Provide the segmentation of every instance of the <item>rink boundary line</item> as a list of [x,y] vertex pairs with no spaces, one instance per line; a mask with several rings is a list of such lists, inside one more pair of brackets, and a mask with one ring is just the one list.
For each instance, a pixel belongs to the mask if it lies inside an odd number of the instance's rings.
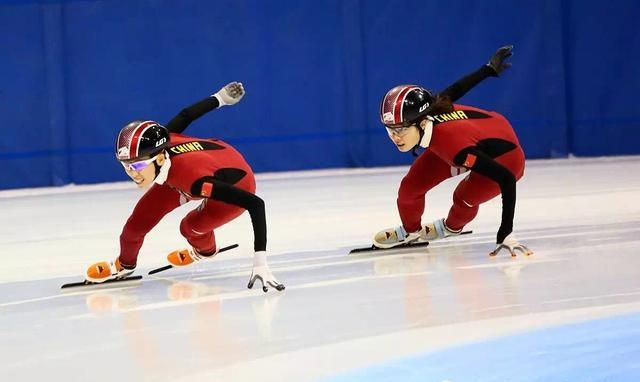
[[[361,175],[402,173],[407,171],[409,165],[395,166],[347,168],[324,169],[259,173],[255,175],[258,181],[291,180]],[[76,184],[72,183],[61,186],[57,186],[0,190],[0,200],[4,199],[22,197],[51,195],[100,191],[125,190],[138,190],[132,186],[130,181],[122,181],[93,184]],[[640,155],[628,155],[626,156],[582,157],[529,159],[525,162],[527,167],[535,168],[549,166],[584,164],[610,164],[632,162],[640,162]]]
[[596,299],[606,298],[619,297],[631,296],[640,295],[640,291],[634,291],[630,292],[618,293],[599,295],[595,296],[588,296],[569,298],[561,299],[546,301],[542,302],[542,304],[555,304],[567,302],[578,301],[586,301]]
[[431,271],[421,271],[419,272],[411,272],[391,274],[361,276],[348,278],[344,278],[322,281],[307,283],[293,286],[293,287],[287,289],[306,289],[318,287],[330,286],[337,285],[354,282],[371,280],[412,276],[420,276],[434,273]]
[[[96,293],[96,289],[92,289],[90,290],[86,290],[75,292],[61,292],[60,294],[48,296],[26,299],[3,303],[0,303],[0,308],[10,306],[26,304],[27,303],[44,301],[73,296]],[[110,291],[117,291],[124,290],[137,287],[129,285],[131,286],[114,287],[107,289]],[[104,288],[100,290],[106,290]]]
[[[114,310],[114,312],[121,313],[126,313],[140,311],[145,311],[184,306],[208,302],[231,300],[263,296],[268,295],[258,289],[216,294],[183,300],[175,300],[144,304],[131,308]],[[268,293],[273,295],[277,293],[285,293],[292,290],[298,290],[338,285],[377,279],[388,279],[401,277],[425,275],[434,273],[430,271],[412,272],[399,274],[381,275],[371,275],[311,282],[292,286],[287,286],[285,292],[277,292],[272,290]],[[73,320],[78,319],[93,318],[97,315],[93,313],[85,313],[87,314],[75,315],[67,318]]]
[[[274,261],[270,263],[273,270],[278,272],[327,266],[371,261],[387,257],[400,258],[408,256],[423,256],[428,255],[436,256],[440,254],[425,251],[429,249],[455,248],[455,244],[467,245],[474,244],[493,244],[493,233],[476,233],[473,237],[461,237],[446,241],[438,242],[416,250],[384,254],[340,254],[310,257],[303,259],[294,259],[288,260],[276,258],[295,255],[297,252],[271,253]],[[533,229],[521,231],[517,236],[523,241],[530,240],[540,240],[596,234],[600,235],[609,231],[620,233],[640,230],[631,226],[626,228],[613,228],[609,230],[595,230],[575,231],[544,235],[536,235],[536,232],[543,232],[548,230]],[[238,269],[250,269],[252,262],[248,258],[246,263],[226,267],[222,266],[214,268],[217,272],[213,275],[199,277],[198,280],[243,276],[247,273]],[[327,263],[306,264],[287,266],[290,262],[320,261],[340,258],[346,260]],[[538,263],[547,255],[556,251],[548,250],[537,252],[533,247],[534,255],[530,259],[536,259]],[[29,280],[34,281],[48,280],[68,277],[66,276],[58,276],[43,279]],[[349,247],[342,247],[332,251],[347,251]],[[469,267],[496,267],[493,265],[478,265]],[[571,248],[580,248],[590,245],[582,245]],[[563,261],[567,258],[561,258],[557,261]],[[304,251],[308,253],[315,251]],[[141,267],[142,272],[146,270]],[[488,247],[488,252],[492,249]],[[0,307],[4,306],[0,302]]]
[[[432,252],[426,252],[430,248],[440,249],[455,248],[451,241],[447,243],[442,243],[438,246],[417,248],[412,251],[408,249],[403,249],[402,252],[376,254],[375,252],[356,255],[343,254],[311,257],[305,259],[293,260],[293,262],[314,261],[339,258],[344,260],[340,261],[321,262],[310,264],[303,264],[289,265],[289,260],[282,260],[270,262],[271,269],[275,272],[287,272],[310,269],[353,264],[377,261],[383,259],[400,259],[405,257],[426,256],[439,256],[440,254]],[[248,271],[241,271],[235,269],[244,268],[249,269],[252,263],[248,260],[245,265],[240,264],[233,267],[226,268],[227,272],[226,274],[224,268],[216,268],[222,271],[212,275],[203,275],[192,278],[192,280],[209,280],[247,275]],[[465,244],[478,244],[493,243],[493,239],[471,240],[467,238],[465,239],[456,239],[456,244],[465,240]],[[538,262],[547,262],[551,260],[543,261],[544,257],[535,259],[532,258],[531,263]],[[495,264],[486,265],[481,266],[491,267],[495,267]],[[281,256],[293,254],[291,253],[279,254]],[[555,261],[563,261],[566,259],[563,258]],[[445,256],[449,254],[441,254]]]
[[463,270],[468,270],[488,268],[497,268],[505,266],[516,265],[528,265],[542,263],[548,263],[568,261],[570,259],[564,258],[536,258],[535,254],[531,256],[520,256],[520,255],[515,258],[511,258],[509,261],[505,261],[488,264],[483,264],[464,266],[457,267],[454,269]]
[[[298,381],[315,380],[332,377],[354,370],[362,369],[390,361],[455,347],[533,331],[640,312],[640,302],[591,307],[568,309],[558,311],[531,313],[511,316],[470,321],[400,331],[362,338],[353,339],[265,356],[208,371],[198,372],[175,379],[178,381],[223,380],[283,380],[282,376],[286,374],[286,380]],[[329,370],[325,365],[332,365]]]
[[470,310],[470,313],[481,313],[493,311],[508,309],[511,308],[522,307],[526,306],[523,304],[511,304],[507,305],[503,305],[486,308],[482,309],[474,310]]
[[[455,248],[455,244],[465,245],[478,244],[493,244],[493,233],[478,233],[476,237],[463,237],[437,243],[412,251],[382,254],[357,254],[353,255],[343,254],[310,257],[303,259],[275,259],[284,256],[292,256],[297,252],[275,253],[271,254],[275,260],[269,264],[274,272],[285,272],[303,269],[321,268],[327,266],[345,265],[362,262],[373,261],[383,258],[394,258],[398,259],[409,256],[437,256],[441,254],[426,251],[431,248],[438,249]],[[524,241],[549,239],[596,234],[601,235],[608,230],[598,230],[576,231],[544,235],[537,235],[538,230],[524,230],[517,236]],[[251,260],[247,259],[245,263],[224,267],[226,266],[215,267],[216,274],[196,277],[192,280],[203,280],[242,276],[249,272],[239,269],[245,269],[249,270],[252,264]],[[532,264],[536,262],[555,262],[544,257],[555,251],[551,250],[545,250],[537,253],[534,247],[534,255],[530,258]],[[345,259],[341,261],[334,261],[326,263],[304,264],[288,266],[290,262],[300,263],[310,261],[321,261],[328,259]],[[638,230],[638,228],[617,228],[609,230],[618,233]],[[488,268],[500,266],[495,264],[483,264],[468,266],[466,267]],[[348,251],[343,247],[334,251]],[[568,259],[563,257],[555,261],[565,261]],[[503,265],[514,264],[511,260]],[[576,248],[584,247],[589,245],[571,247]],[[488,247],[487,256],[489,251],[494,248]],[[459,268],[463,269],[474,269],[472,268]],[[142,272],[146,270],[141,268]],[[48,278],[54,279],[59,277]]]
[[[332,251],[342,253],[323,256],[315,256],[302,259],[276,259],[285,256],[289,256],[299,253],[307,253],[322,252],[326,250],[312,251],[314,250],[307,250],[300,252],[296,252],[274,253],[270,255],[275,259],[269,262],[272,267],[276,265],[294,263],[301,263],[309,261],[314,261],[337,258],[344,258],[345,256],[357,258],[391,256],[395,257],[408,254],[429,254],[438,255],[435,253],[426,253],[425,251],[429,249],[452,248],[457,244],[494,244],[495,233],[489,232],[480,232],[470,235],[432,243],[426,247],[418,248],[412,252],[405,248],[402,252],[378,253],[374,252],[357,254],[344,254],[351,249],[370,244],[364,244],[347,247],[341,247]],[[577,236],[585,234],[589,235],[597,233],[602,235],[603,232],[612,231],[617,233],[631,231],[640,231],[640,228],[626,227],[628,228],[613,228],[609,230],[596,230],[574,231],[550,234],[545,235],[541,234],[550,230],[541,228],[524,229],[516,233],[516,236],[525,240],[531,240]],[[585,225],[582,227],[593,227],[593,225]],[[597,239],[602,241],[602,236]],[[250,266],[250,262],[246,262]]]
[[[322,263],[293,265],[291,266],[275,267],[272,263],[270,268],[275,272],[287,272],[317,268],[331,267],[333,266],[348,265],[360,263],[372,262],[381,259],[381,257],[375,256],[369,256],[367,257],[362,257],[355,259],[347,259],[344,261],[334,261]],[[211,275],[205,275],[192,278],[192,280],[199,281],[241,276],[247,275],[251,272],[248,271],[250,265],[248,265],[245,271],[233,271],[228,273]],[[415,251],[410,253],[398,254],[393,258],[400,258],[409,255],[415,255]]]

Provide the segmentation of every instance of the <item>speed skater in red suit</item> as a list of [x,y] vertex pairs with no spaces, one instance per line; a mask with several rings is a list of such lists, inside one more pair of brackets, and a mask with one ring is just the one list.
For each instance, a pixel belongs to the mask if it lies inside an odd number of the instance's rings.
[[233,105],[240,101],[245,93],[243,85],[237,82],[231,82],[214,94],[184,109],[164,126],[152,120],[138,120],[131,122],[122,128],[116,141],[116,158],[122,165],[126,173],[139,187],[149,189],[138,202],[123,228],[120,238],[120,255],[113,261],[104,261],[91,265],[86,272],[87,281],[98,283],[130,275],[135,269],[139,252],[145,237],[168,213],[189,201],[199,201],[198,207],[190,211],[181,221],[180,231],[192,248],[171,252],[167,257],[168,262],[175,267],[189,266],[198,261],[214,257],[218,250],[214,230],[240,216],[245,210],[249,212],[254,232],[254,254],[253,269],[248,286],[252,287],[256,281],[260,281],[265,291],[269,288],[283,290],[284,286],[273,276],[266,259],[266,248],[267,234],[264,201],[255,194],[256,184],[252,169],[239,152],[229,144],[217,139],[202,139],[181,134],[192,122],[210,111],[225,105]]
[[[518,241],[512,232],[516,201],[516,182],[524,175],[525,157],[517,136],[508,120],[499,113],[454,103],[480,82],[488,77],[496,77],[512,65],[507,60],[512,54],[513,46],[506,46],[497,50],[488,63],[455,83],[437,95],[417,85],[399,85],[388,91],[381,102],[380,117],[391,140],[401,152],[424,150],[417,158],[402,181],[398,192],[397,205],[402,225],[380,231],[374,237],[374,246],[381,248],[389,248],[414,242],[431,241],[459,235],[465,226],[476,217],[480,205],[498,196],[502,195],[502,216],[496,239],[496,247],[489,255],[494,256],[504,249],[513,256],[518,252],[528,255],[533,253]],[[443,181],[462,172],[468,172],[453,192],[453,203],[447,217],[422,225],[421,218],[425,209],[425,199],[427,192]]]

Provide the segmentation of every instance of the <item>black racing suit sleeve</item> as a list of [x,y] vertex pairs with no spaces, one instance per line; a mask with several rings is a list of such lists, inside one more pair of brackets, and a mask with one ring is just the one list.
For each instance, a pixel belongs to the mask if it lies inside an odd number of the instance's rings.
[[[515,210],[516,198],[516,178],[511,171],[493,159],[488,155],[476,147],[469,147],[458,153],[454,159],[454,164],[458,166],[463,166],[498,183],[502,196],[502,215],[501,224],[497,234],[497,244],[501,244],[504,240],[513,230],[513,222]],[[466,162],[470,154],[476,157],[475,161],[470,167],[465,165],[465,160]]]
[[216,200],[243,208],[249,212],[252,223],[254,234],[254,251],[266,251],[267,235],[265,208],[265,204],[263,200],[256,195],[241,189],[230,184],[211,177],[203,177],[196,181],[191,188],[192,195],[203,196],[203,183],[209,183],[213,186],[209,199]]
[[213,96],[210,96],[195,103],[185,108],[172,119],[165,127],[172,133],[181,133],[195,120],[207,113],[219,107],[219,102],[217,98]]
[[487,65],[483,65],[482,67],[460,79],[448,87],[439,94],[442,96],[447,96],[454,102],[463,97],[466,93],[488,77],[495,76],[495,72]]

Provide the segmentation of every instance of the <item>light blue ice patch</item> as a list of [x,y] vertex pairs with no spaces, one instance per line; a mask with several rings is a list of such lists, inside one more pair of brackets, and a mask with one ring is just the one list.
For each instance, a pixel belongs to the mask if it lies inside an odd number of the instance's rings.
[[640,313],[539,330],[467,345],[458,346],[446,350],[412,356],[326,378],[323,382],[363,381],[376,382],[515,382],[584,382],[588,381],[611,382],[640,382]]

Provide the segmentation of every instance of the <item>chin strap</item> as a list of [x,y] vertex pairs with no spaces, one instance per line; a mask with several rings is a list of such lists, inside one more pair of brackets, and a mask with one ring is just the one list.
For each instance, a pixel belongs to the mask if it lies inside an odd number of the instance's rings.
[[421,138],[419,142],[419,146],[425,148],[427,148],[431,142],[433,130],[433,119],[430,115],[426,117],[426,122],[427,124],[423,130],[421,128]]
[[165,160],[162,166],[158,165],[156,161],[153,162],[155,169],[155,174],[154,182],[160,185],[164,184],[167,179],[169,170],[171,166],[171,161],[168,153],[164,152]]
[[419,156],[419,148],[427,148],[429,145],[432,138],[433,128],[433,118],[430,116],[426,116],[426,121],[427,125],[426,125],[425,129],[418,127],[419,133],[420,135],[419,140],[417,145],[412,148],[412,153],[415,157]]

